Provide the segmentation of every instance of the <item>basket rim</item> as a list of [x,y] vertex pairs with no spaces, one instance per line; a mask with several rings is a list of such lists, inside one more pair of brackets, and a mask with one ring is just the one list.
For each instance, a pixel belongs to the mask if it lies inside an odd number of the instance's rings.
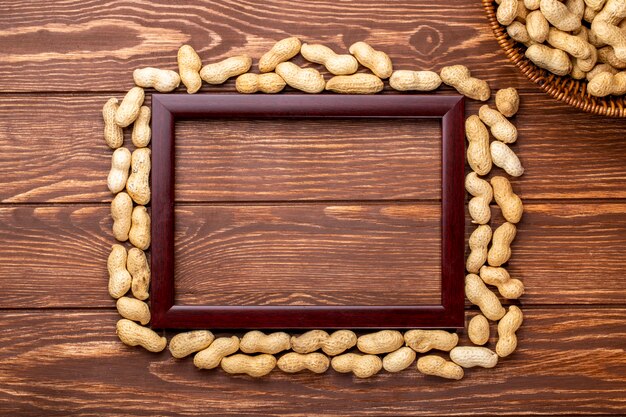
[[508,35],[506,28],[499,23],[496,18],[496,11],[493,0],[482,0],[482,5],[486,12],[490,26],[500,47],[504,50],[506,56],[528,79],[536,84],[551,97],[563,102],[575,108],[597,115],[612,117],[626,118],[626,96],[618,97],[609,96],[601,98],[591,96],[587,91],[587,80],[576,80],[568,76],[558,76],[537,66],[524,55],[523,51],[524,47],[520,45]]

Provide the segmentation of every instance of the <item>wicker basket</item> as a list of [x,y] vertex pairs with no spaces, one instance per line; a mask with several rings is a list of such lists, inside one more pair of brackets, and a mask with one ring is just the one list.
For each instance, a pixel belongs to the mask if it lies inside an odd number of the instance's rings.
[[506,28],[499,24],[496,18],[495,3],[491,0],[482,0],[491,27],[499,44],[503,49],[506,55],[529,79],[537,84],[550,96],[586,112],[611,117],[626,117],[626,96],[618,97],[609,96],[602,98],[590,96],[586,91],[587,84],[586,80],[575,80],[568,76],[558,76],[548,71],[538,67],[524,56],[525,47],[519,44],[508,36]]

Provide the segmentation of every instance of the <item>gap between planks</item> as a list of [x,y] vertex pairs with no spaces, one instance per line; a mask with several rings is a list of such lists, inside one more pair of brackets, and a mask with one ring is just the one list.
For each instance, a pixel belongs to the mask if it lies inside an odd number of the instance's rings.
[[[389,200],[278,200],[256,201],[207,201],[203,202],[195,201],[175,201],[175,206],[214,206],[218,207],[241,206],[276,206],[319,205],[339,204],[342,205],[389,205],[393,204],[408,205],[419,203],[429,204],[436,203],[441,203],[441,199],[415,199],[395,200],[391,199]],[[570,205],[573,204],[583,204],[588,205],[592,204],[613,205],[626,204],[626,198],[603,199],[593,198],[569,198],[549,199],[541,198],[537,199],[527,198],[522,198],[524,204],[530,203],[531,205],[556,204]],[[73,206],[88,207],[105,207],[110,205],[111,201],[77,202],[4,202],[0,201],[0,207],[5,208],[44,207],[69,207]],[[496,203],[491,203],[491,208],[497,209],[498,207]],[[469,197],[466,197],[465,203],[469,202]],[[152,203],[149,203],[145,206],[150,207]]]

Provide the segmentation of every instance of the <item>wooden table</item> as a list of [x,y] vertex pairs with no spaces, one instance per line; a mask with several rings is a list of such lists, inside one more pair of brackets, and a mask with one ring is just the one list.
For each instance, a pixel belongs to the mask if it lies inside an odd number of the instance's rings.
[[[269,2],[69,2],[19,1],[3,4],[0,16],[0,243],[0,414],[7,415],[291,415],[335,415],[622,414],[626,413],[626,145],[626,121],[589,116],[549,98],[517,72],[497,46],[478,1],[330,2]],[[109,96],[122,96],[132,85],[132,69],[145,66],[174,68],[177,47],[190,42],[204,59],[213,61],[244,52],[257,58],[277,40],[290,35],[344,49],[357,40],[368,40],[390,54],[397,69],[438,69],[447,64],[464,63],[494,88],[514,86],[523,94],[520,111],[515,121],[521,134],[516,148],[528,172],[515,185],[527,207],[508,270],[525,281],[527,291],[520,303],[525,313],[518,351],[491,370],[468,370],[463,381],[451,382],[420,376],[414,369],[363,380],[335,373],[286,375],[278,371],[260,380],[195,369],[189,360],[177,361],[166,352],[156,355],[120,344],[114,333],[117,314],[107,291],[106,258],[113,242],[109,212],[110,195],[105,184],[111,156],[102,141],[101,107]],[[203,91],[234,91],[231,80],[224,87],[203,87]],[[467,115],[476,113],[480,104],[468,101]]]

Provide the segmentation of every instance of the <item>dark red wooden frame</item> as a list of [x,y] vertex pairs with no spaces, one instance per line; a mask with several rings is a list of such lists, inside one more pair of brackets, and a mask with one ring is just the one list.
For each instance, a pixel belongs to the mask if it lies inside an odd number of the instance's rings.
[[[371,96],[282,94],[278,95],[201,94],[193,96],[153,94],[152,99],[152,246],[151,266],[152,272],[151,294],[152,328],[258,329],[326,329],[347,328],[351,329],[398,328],[463,328],[464,322],[464,101],[462,96],[420,95],[381,95]],[[174,266],[174,223],[175,121],[187,118],[440,118],[442,125],[442,300],[440,305],[392,306],[192,306],[175,305]]]

